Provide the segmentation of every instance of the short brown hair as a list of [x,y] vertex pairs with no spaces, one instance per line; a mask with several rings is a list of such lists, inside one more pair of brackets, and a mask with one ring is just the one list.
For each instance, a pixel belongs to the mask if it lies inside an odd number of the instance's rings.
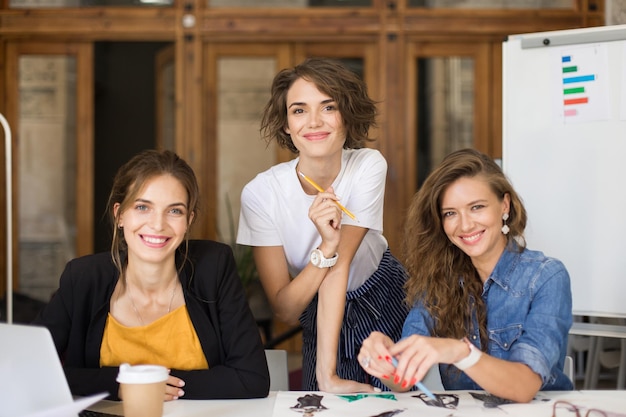
[[336,102],[344,124],[346,133],[345,149],[364,148],[365,142],[374,140],[369,137],[369,129],[376,126],[376,117],[378,113],[376,103],[368,96],[366,84],[358,75],[338,60],[322,58],[310,58],[290,69],[284,69],[275,76],[271,89],[271,96],[265,107],[261,124],[261,135],[268,143],[275,138],[280,147],[288,149],[295,153],[299,152],[294,145],[289,134],[284,131],[287,126],[287,93],[295,81],[302,78],[315,84],[321,92],[328,95]]

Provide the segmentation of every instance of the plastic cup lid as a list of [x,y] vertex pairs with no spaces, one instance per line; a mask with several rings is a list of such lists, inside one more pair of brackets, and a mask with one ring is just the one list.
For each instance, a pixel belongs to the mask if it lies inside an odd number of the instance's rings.
[[157,365],[138,365],[132,366],[126,363],[120,365],[117,378],[117,382],[121,383],[132,384],[151,383],[165,381],[168,377],[168,373],[167,368]]

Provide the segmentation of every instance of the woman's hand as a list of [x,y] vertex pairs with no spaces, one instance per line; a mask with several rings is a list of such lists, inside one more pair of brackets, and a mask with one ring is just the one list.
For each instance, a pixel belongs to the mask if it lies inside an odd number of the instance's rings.
[[169,375],[166,383],[165,396],[164,401],[170,401],[175,400],[181,397],[185,394],[182,388],[185,384],[183,380],[175,376]]
[[[409,388],[424,378],[431,367],[440,363],[453,363],[462,359],[469,354],[469,350],[465,342],[456,339],[432,337],[417,335],[412,335],[400,341],[388,349],[393,357],[397,358],[398,363],[395,371],[397,376],[402,382],[402,388]],[[403,386],[406,382],[407,386]]]
[[383,383],[391,389],[397,391],[401,389],[401,381],[395,382],[395,368],[392,363],[392,355],[389,350],[394,344],[391,338],[380,332],[374,331],[363,342],[362,346],[358,355],[358,360],[364,370],[369,374],[380,379]]
[[[439,363],[453,363],[468,355],[466,343],[453,339],[437,338],[415,335],[410,336],[394,344],[388,336],[378,332],[374,332],[364,341],[358,357],[361,365],[369,374],[378,378],[393,390],[398,391],[407,391],[417,382],[422,380],[431,367]],[[394,357],[397,362],[397,367],[393,367]]]
[[315,226],[322,239],[322,243],[325,247],[320,249],[327,255],[332,255],[326,252],[336,252],[340,239],[340,235],[341,221],[343,213],[335,202],[339,199],[334,193],[333,187],[329,187],[325,192],[318,193],[309,209],[309,217]]

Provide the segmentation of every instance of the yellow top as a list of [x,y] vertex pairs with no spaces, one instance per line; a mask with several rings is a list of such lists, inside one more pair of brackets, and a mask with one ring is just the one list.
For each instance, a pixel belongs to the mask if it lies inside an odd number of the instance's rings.
[[136,327],[127,327],[122,325],[109,313],[105,327],[100,353],[100,366],[118,366],[123,363],[128,363],[132,365],[143,364],[154,364],[164,366],[171,369],[188,370],[208,369],[208,364],[201,347],[199,340],[185,306],[185,304],[148,325]]

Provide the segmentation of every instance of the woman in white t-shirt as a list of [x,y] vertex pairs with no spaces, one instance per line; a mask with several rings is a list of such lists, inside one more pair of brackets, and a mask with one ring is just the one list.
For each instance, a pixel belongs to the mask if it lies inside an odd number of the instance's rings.
[[312,57],[294,68],[282,70],[274,77],[270,99],[264,111],[261,130],[266,141],[276,140],[279,145],[297,154],[296,159],[273,166],[248,183],[242,193],[242,204],[237,243],[252,246],[256,266],[262,283],[276,316],[282,321],[303,326],[303,389],[333,392],[366,392],[387,388],[379,379],[369,376],[356,361],[362,341],[375,329],[399,340],[403,323],[408,311],[403,301],[406,276],[404,268],[391,254],[383,233],[383,206],[387,165],[383,156],[376,150],[365,148],[370,126],[375,126],[376,104],[368,95],[365,83],[353,72],[338,61]]

